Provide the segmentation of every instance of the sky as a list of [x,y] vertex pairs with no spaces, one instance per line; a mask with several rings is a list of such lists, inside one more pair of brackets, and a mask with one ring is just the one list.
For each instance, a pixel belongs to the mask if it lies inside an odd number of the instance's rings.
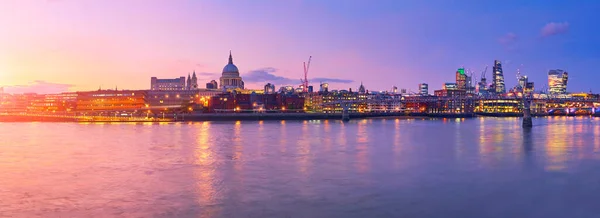
[[471,0],[326,0],[145,0],[102,1],[98,0],[1,0],[0,6],[0,85],[8,92],[51,92],[93,90],[100,88],[150,89],[150,77],[176,78],[195,71],[201,84],[218,79],[231,51],[247,88],[261,89],[268,81],[277,85],[299,85],[303,74],[303,64],[312,55],[309,80],[316,88],[320,82],[328,82],[333,89],[357,89],[361,82],[370,90],[389,90],[394,86],[416,91],[419,83],[428,83],[431,89],[440,89],[444,82],[454,82],[457,68],[464,67],[474,72],[474,79],[479,80],[485,67],[490,65],[486,76],[491,79],[491,67],[496,59],[502,61],[507,87],[513,87],[517,82],[517,69],[534,81],[537,91],[547,85],[547,73],[551,68],[569,71],[568,91],[600,91],[600,77],[594,65],[600,63],[600,6],[597,0],[562,1],[556,0],[513,0],[493,1]]

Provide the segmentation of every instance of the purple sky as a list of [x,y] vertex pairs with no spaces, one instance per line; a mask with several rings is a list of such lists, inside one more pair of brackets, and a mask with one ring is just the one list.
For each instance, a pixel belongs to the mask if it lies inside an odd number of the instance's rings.
[[86,0],[2,0],[0,5],[0,85],[13,92],[35,91],[42,92],[54,92],[58,90],[85,90],[96,89],[100,86],[108,88],[148,89],[151,76],[174,78],[196,71],[202,84],[218,77],[227,60],[229,49],[233,52],[234,60],[249,88],[259,88],[266,83],[299,85],[302,74],[302,62],[313,56],[309,78],[315,87],[321,81],[330,81],[333,88],[357,88],[362,80],[369,90],[388,90],[395,86],[415,91],[418,83],[427,82],[433,90],[440,88],[445,81],[454,81],[454,72],[461,66],[474,70],[477,80],[486,65],[493,65],[494,58],[503,61],[508,88],[516,85],[516,70],[521,66],[521,74],[528,75],[536,84],[536,90],[548,84],[546,75],[549,69],[559,68],[570,72],[569,91],[599,91],[594,65],[600,62],[600,16],[596,12],[600,10],[600,1],[480,1],[476,0],[450,1],[441,0],[419,1],[292,0],[288,1],[274,0],[162,1],[150,0],[98,1]]

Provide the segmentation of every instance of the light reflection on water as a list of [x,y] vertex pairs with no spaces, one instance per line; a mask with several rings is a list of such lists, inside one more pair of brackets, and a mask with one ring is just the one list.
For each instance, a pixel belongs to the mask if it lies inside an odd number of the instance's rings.
[[411,119],[374,119],[343,122],[333,120],[313,121],[252,121],[173,123],[0,123],[0,217],[293,217],[593,217],[600,213],[595,204],[600,198],[600,175],[596,172],[600,166],[600,118],[535,118],[533,129],[521,129],[520,119],[511,118],[439,119],[433,120]]

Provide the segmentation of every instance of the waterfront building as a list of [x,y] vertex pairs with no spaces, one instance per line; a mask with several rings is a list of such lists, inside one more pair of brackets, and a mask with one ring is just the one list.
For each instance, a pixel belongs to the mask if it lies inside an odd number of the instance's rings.
[[521,114],[523,108],[522,101],[518,99],[482,99],[477,102],[477,105],[474,112],[478,113],[499,114]]
[[170,109],[185,108],[192,107],[192,109],[200,109],[203,107],[208,107],[209,101],[211,97],[221,93],[220,91],[212,89],[198,89],[194,90],[176,90],[172,91],[152,90],[148,91],[147,101],[149,106],[148,109],[153,110],[161,110]]
[[504,94],[506,91],[505,85],[503,72],[501,63],[499,60],[495,60],[493,68],[493,77],[492,92],[496,93],[497,94]]
[[428,92],[428,84],[426,83],[422,83],[420,84],[419,85],[419,93],[420,95],[425,96],[429,95]]
[[241,77],[238,69],[236,65],[233,64],[233,60],[231,52],[230,51],[228,64],[223,68],[222,75],[220,78],[220,88],[223,89],[244,89],[244,83]]
[[184,90],[187,88],[186,85],[186,78],[182,77],[174,79],[159,79],[156,77],[151,77],[151,90]]
[[218,83],[214,80],[212,80],[208,83],[206,83],[206,89],[218,89]]
[[77,93],[60,93],[58,94],[50,94],[36,95],[34,98],[30,99],[30,105],[28,108],[28,112],[37,113],[54,113],[69,112],[74,111],[76,107],[77,97]]
[[566,94],[568,78],[568,73],[562,70],[558,69],[554,70],[550,70],[548,73],[548,83],[549,93],[555,95]]
[[[426,101],[426,112],[433,115],[440,114],[467,114],[473,112],[473,99],[469,98],[441,98],[434,101]],[[466,93],[466,90],[451,90],[451,92],[459,92]],[[435,90],[438,91],[440,90]]]
[[93,91],[77,92],[77,96],[76,111],[81,112],[93,112],[98,113],[102,112],[137,111],[147,107],[147,91],[139,90],[131,91],[133,90],[99,90],[97,91]]
[[37,98],[37,94],[31,93],[24,94],[0,94],[1,99],[0,104],[0,113],[26,113],[30,107],[33,99]]
[[444,89],[440,90],[435,90],[434,92],[434,96],[441,97],[459,98],[463,98],[466,97],[466,90],[450,89]]
[[264,87],[264,93],[267,94],[271,94],[275,93],[275,85],[270,83],[267,83]]
[[234,92],[230,92],[217,95],[212,97],[209,111],[214,112],[236,112],[240,113],[249,112],[271,112],[275,111],[280,112],[298,112],[304,110],[304,97],[297,95],[285,95],[280,93],[272,94],[260,94],[256,93],[246,94],[242,94]]

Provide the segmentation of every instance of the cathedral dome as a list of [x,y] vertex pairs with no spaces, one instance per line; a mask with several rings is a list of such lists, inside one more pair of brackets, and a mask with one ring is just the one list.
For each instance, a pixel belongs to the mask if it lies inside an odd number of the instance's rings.
[[228,64],[223,68],[222,75],[224,77],[239,77],[239,71],[237,67],[233,63],[231,52],[230,52]]

